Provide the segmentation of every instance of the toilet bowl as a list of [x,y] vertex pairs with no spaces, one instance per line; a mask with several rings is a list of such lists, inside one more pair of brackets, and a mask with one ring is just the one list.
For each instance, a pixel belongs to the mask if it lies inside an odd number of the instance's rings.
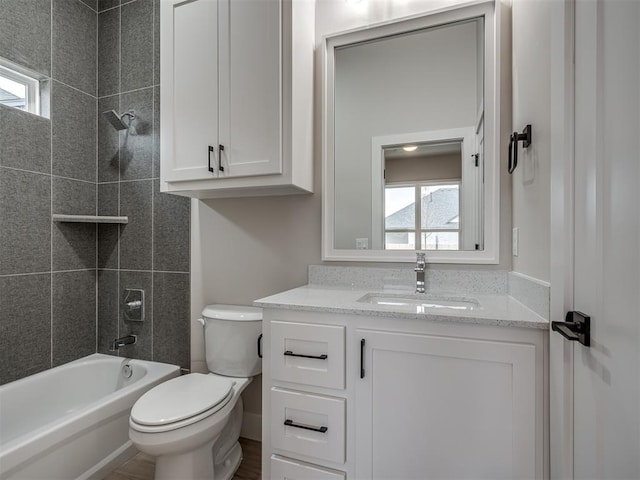
[[[159,385],[145,393],[133,406],[129,422],[129,436],[134,445],[141,451],[156,458],[156,468],[155,479],[203,479],[227,480],[231,478],[240,464],[242,453],[238,440],[242,422],[242,400],[240,395],[255,375],[261,372],[261,363],[258,353],[262,314],[258,308],[221,305],[211,305],[204,309],[202,323],[205,329],[205,346],[210,374],[193,373],[176,378]],[[245,373],[245,376],[231,376]]]

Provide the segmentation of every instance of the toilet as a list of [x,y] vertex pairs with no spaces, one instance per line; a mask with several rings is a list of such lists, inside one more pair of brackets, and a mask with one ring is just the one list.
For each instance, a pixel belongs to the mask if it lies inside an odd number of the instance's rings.
[[242,451],[238,441],[242,422],[243,406],[240,394],[251,381],[252,377],[261,373],[260,342],[262,327],[262,309],[250,307],[215,304],[204,308],[200,322],[204,326],[205,349],[208,374],[193,373],[172,379],[153,388],[140,397],[131,410],[129,435],[132,442],[141,452],[156,457],[155,479],[204,479],[226,480],[232,478],[242,459]]

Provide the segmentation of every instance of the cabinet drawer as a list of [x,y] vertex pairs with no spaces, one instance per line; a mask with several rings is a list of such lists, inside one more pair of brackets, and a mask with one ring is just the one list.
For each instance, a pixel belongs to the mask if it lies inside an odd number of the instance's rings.
[[274,380],[278,380],[316,386],[340,389],[345,389],[345,326],[339,326],[308,324],[289,322],[271,321],[271,348],[270,353],[271,375]]
[[271,391],[271,440],[273,448],[280,449],[323,460],[339,463],[345,463],[345,399],[324,396],[286,390],[274,387]]
[[271,474],[270,478],[273,480],[345,480],[346,477],[343,471],[330,470],[310,464],[290,459],[276,455],[271,455]]

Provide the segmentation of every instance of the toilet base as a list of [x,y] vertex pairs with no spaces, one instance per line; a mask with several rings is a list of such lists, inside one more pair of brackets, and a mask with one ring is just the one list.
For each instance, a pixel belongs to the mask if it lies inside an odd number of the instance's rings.
[[202,480],[210,480],[214,479],[214,468],[211,453],[214,441],[210,441],[195,450],[179,454],[171,455],[164,455],[156,457],[156,464],[154,480],[174,480],[179,479]]
[[187,478],[191,480],[230,480],[238,469],[242,460],[242,450],[238,441],[236,443],[222,461],[214,466],[212,461],[211,450],[213,446],[213,441],[194,451],[176,455],[168,455],[157,457],[156,462],[155,480],[175,480],[181,478]]
[[225,458],[220,464],[216,464],[214,468],[215,473],[214,480],[230,480],[233,476],[239,467],[243,457],[242,454],[242,450],[239,442],[236,442]]

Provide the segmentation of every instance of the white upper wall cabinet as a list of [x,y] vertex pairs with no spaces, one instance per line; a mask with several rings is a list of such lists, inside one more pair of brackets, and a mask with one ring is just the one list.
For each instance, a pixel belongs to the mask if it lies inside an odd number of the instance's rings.
[[308,193],[312,191],[312,138],[314,10],[314,0],[251,0],[243,1],[217,0],[163,0],[161,8],[161,168],[162,191],[203,198],[251,196]]

